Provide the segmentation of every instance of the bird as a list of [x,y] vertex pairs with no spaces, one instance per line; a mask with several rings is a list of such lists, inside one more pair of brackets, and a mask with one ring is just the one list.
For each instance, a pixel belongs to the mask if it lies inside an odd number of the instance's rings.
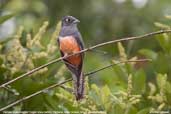
[[[84,50],[84,43],[82,39],[81,33],[79,31],[77,27],[77,25],[80,21],[76,18],[73,16],[67,16],[69,15],[62,17],[61,22],[62,22],[61,27],[59,34],[59,36],[57,39],[58,44],[61,56],[64,57],[65,57],[72,54],[76,53],[82,50]],[[74,90],[73,92],[75,95],[76,100],[78,101],[84,98],[84,82],[83,65],[84,53],[80,53],[80,54],[73,55],[67,58],[63,59],[64,62],[67,68],[68,68],[72,75]]]

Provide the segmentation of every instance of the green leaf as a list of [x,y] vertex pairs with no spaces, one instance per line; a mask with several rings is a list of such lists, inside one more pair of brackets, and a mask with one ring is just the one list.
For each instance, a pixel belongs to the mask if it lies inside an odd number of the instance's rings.
[[4,64],[3,63],[3,59],[0,55],[0,65]]
[[142,70],[138,70],[135,74],[134,76],[133,74],[133,87],[134,89],[133,90],[135,94],[141,94],[145,92],[145,91],[146,77],[144,71]]
[[155,60],[157,57],[158,56],[157,53],[151,50],[147,49],[143,49],[139,50],[139,53],[151,59]]
[[145,108],[141,110],[136,114],[149,114],[150,108]]
[[119,104],[113,104],[112,107],[112,113],[115,114],[124,114],[124,108]]
[[124,66],[122,65],[118,65],[120,64],[113,66],[113,70],[117,77],[119,81],[123,82],[124,84],[127,80],[127,72]]
[[26,47],[26,40],[27,42],[26,37],[27,33],[28,32],[24,31],[23,30],[22,35],[20,39],[20,43],[21,41],[22,46]]
[[156,38],[162,48],[166,53],[170,53],[171,49],[171,44],[170,46],[171,40],[171,39],[170,35],[169,35],[165,33],[165,34],[160,35],[156,36],[158,37]]
[[13,17],[15,15],[13,14],[7,14],[9,15],[1,16],[0,19],[0,24],[4,23],[5,21]]
[[137,114],[137,110],[133,105],[129,105],[131,106],[128,106],[125,112],[127,114]]
[[167,82],[166,83],[166,90],[171,96],[171,83]]
[[57,109],[58,104],[57,103],[55,98],[54,100],[52,96],[45,95],[47,96],[45,96],[45,100],[47,103],[49,109],[50,107],[52,111],[53,110]]
[[0,66],[0,76],[4,74],[2,73],[4,73],[8,71],[9,71],[11,70],[5,67]]
[[171,105],[171,83],[167,82],[166,83],[166,89],[165,87],[166,91],[167,102]]

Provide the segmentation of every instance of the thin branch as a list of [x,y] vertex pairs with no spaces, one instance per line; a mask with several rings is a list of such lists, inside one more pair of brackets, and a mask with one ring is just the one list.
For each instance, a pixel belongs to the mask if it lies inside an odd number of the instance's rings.
[[152,61],[151,59],[140,59],[138,60],[131,60],[119,61],[121,62],[111,64],[104,67],[98,69],[85,74],[85,76],[88,76],[96,73],[105,69],[112,67],[112,66],[124,63],[135,62],[139,62]]
[[[5,110],[20,103],[29,99],[44,92],[54,88],[57,87],[62,87],[60,86],[68,82],[72,81],[72,78],[70,78],[66,80],[57,84],[55,84],[48,86],[48,87],[38,91],[32,94],[22,98],[18,100],[13,102],[14,103],[10,103],[10,104],[6,106],[1,108],[0,111],[0,112]],[[116,65],[123,63],[134,62],[138,62],[151,61],[151,59],[141,59],[139,60],[131,60],[123,61],[116,63],[111,64],[106,66],[90,72],[83,75],[88,76],[89,76],[103,70],[113,66]]]
[[27,73],[21,75],[16,78],[13,79],[1,85],[0,84],[0,88],[1,88],[14,82],[22,78],[32,74],[37,71],[50,65],[58,62],[71,56],[85,52],[86,52],[93,49],[107,45],[115,43],[124,41],[135,40],[139,39],[148,38],[150,36],[152,36],[160,34],[167,33],[171,32],[171,30],[162,30],[154,32],[153,32],[138,36],[134,37],[128,37],[120,39],[110,41],[102,43],[96,45],[85,49],[76,53],[63,57],[61,57],[51,61],[48,63],[38,67],[32,70],[27,72]]

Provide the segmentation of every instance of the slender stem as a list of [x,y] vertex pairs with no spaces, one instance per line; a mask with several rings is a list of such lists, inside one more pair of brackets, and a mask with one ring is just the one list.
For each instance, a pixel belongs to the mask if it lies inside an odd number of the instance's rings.
[[148,37],[160,34],[167,33],[171,32],[171,30],[162,30],[154,32],[153,32],[138,36],[132,37],[123,38],[119,39],[106,42],[102,43],[96,45],[85,49],[76,53],[63,57],[58,58],[47,63],[32,70],[27,72],[27,73],[21,75],[16,78],[13,79],[1,85],[0,84],[0,88],[1,88],[14,82],[22,78],[32,74],[37,71],[39,71],[39,70],[44,68],[50,65],[58,62],[71,56],[85,52],[86,52],[93,49],[107,45],[115,43],[124,41],[135,40],[139,39],[148,38]]
[[86,76],[90,75],[95,74],[95,73],[108,68],[118,64],[132,62],[139,62],[152,61],[151,59],[140,59],[138,60],[131,60],[119,61],[121,62],[111,64],[104,67],[98,69],[85,74],[85,76]]
[[[5,110],[13,106],[15,106],[15,105],[20,103],[31,98],[44,92],[54,88],[57,87],[62,87],[60,86],[68,82],[72,81],[72,78],[70,78],[62,82],[48,86],[48,87],[38,91],[32,94],[22,98],[18,100],[13,102],[6,106],[1,108],[0,111],[0,112]],[[151,61],[151,59],[141,59],[137,60],[131,60],[123,61],[116,63],[111,64],[106,66],[90,72],[83,75],[88,76],[89,76],[103,70],[111,67],[115,65],[122,64],[120,63],[134,62],[138,62]]]

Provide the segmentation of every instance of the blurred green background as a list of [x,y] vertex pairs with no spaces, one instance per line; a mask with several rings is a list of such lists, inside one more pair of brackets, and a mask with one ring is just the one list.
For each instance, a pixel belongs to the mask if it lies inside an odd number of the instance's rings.
[[[58,30],[57,24],[64,15],[71,15],[78,18],[81,22],[78,26],[83,38],[86,48],[96,44],[124,37],[135,36],[163,29],[170,29],[171,21],[171,0],[84,0],[4,0],[0,0],[0,74],[0,84],[4,83],[30,70],[46,63],[60,56],[56,41]],[[61,111],[80,110],[85,111],[100,110],[110,114],[145,114],[156,110],[160,111],[162,110],[167,111],[171,110],[171,39],[171,34],[163,34],[153,38],[149,37],[149,39],[124,42],[121,44],[111,44],[86,53],[84,64],[84,72],[86,73],[112,63],[114,62],[131,59],[135,60],[138,58],[147,58],[152,59],[152,62],[147,62],[132,64],[130,63],[118,65],[108,69],[99,72],[95,74],[91,78],[87,79],[86,86],[87,86],[86,99],[80,103],[75,103],[73,95],[62,88],[57,88],[43,93],[13,107],[7,110],[56,110]],[[35,92],[43,88],[71,77],[70,74],[65,67],[62,62],[48,66],[31,77],[24,78],[10,85],[7,90],[3,89],[0,90],[0,108],[10,103],[25,96]],[[67,83],[66,87],[72,87],[72,83]]]

